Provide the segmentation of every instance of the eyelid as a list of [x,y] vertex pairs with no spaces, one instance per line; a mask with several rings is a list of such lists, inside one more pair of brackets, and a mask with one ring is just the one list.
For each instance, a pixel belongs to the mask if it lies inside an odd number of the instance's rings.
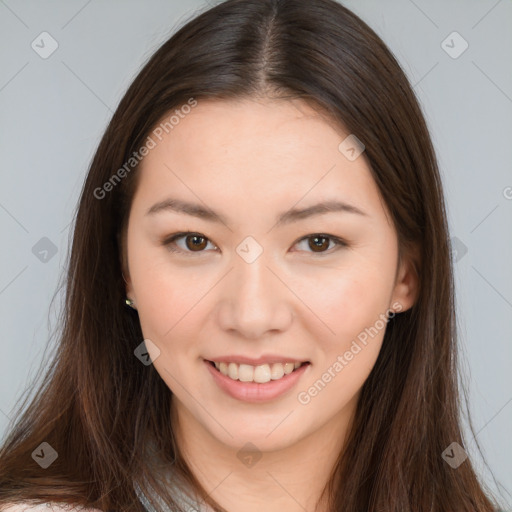
[[[349,244],[343,239],[337,236],[326,233],[319,232],[317,233],[311,233],[307,235],[300,238],[294,242],[293,246],[297,245],[298,243],[308,239],[309,238],[318,237],[322,238],[323,237],[328,239],[336,245],[332,248],[324,252],[304,251],[319,257],[326,256],[330,255],[340,249],[348,247]],[[296,252],[302,252],[300,251],[293,251]]]
[[[183,232],[177,232],[168,236],[160,243],[167,248],[170,252],[184,254],[188,256],[196,256],[207,251],[185,251],[181,249],[170,248],[171,244],[176,240],[191,235],[197,235],[209,242],[217,248],[217,246],[207,237],[202,233],[191,231],[187,231]],[[327,251],[315,253],[314,251],[305,251],[318,256],[329,255],[338,250],[349,245],[344,239],[327,233],[318,232],[314,232],[297,239],[293,244],[293,246],[297,245],[300,242],[316,236],[319,237],[324,237],[334,242],[336,246]],[[302,251],[293,251],[297,253]]]
[[216,247],[210,239],[201,233],[197,232],[190,231],[178,232],[171,235],[167,237],[161,242],[170,252],[184,254],[188,256],[195,256],[207,251],[186,251],[179,248],[171,248],[171,244],[176,240],[191,235],[196,235],[206,239],[207,241],[211,243]]

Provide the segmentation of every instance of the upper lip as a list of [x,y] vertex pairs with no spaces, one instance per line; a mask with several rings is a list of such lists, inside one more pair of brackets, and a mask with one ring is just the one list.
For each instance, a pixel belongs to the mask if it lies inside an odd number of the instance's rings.
[[222,362],[229,363],[231,362],[239,364],[246,364],[254,366],[277,363],[296,362],[304,363],[309,361],[299,358],[289,356],[279,355],[271,355],[264,355],[257,358],[252,358],[241,355],[234,355],[213,357],[207,361],[210,361],[219,363]]

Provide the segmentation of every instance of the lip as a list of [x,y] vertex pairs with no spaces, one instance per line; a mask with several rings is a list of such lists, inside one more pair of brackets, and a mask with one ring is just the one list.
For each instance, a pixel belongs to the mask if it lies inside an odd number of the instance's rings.
[[229,377],[224,375],[212,365],[212,361],[204,360],[207,369],[220,389],[233,398],[246,402],[255,403],[259,403],[272,400],[282,396],[292,389],[312,364],[304,364],[292,372],[278,380],[272,380],[266,383],[242,382],[238,380],[234,380]]
[[299,362],[303,363],[308,361],[298,358],[294,358],[289,356],[279,355],[264,355],[257,358],[250,358],[245,356],[239,355],[231,355],[227,356],[222,356],[209,358],[210,361],[217,362],[224,362],[228,364],[231,362],[239,364],[246,364],[254,366],[265,364],[281,363],[292,362]]

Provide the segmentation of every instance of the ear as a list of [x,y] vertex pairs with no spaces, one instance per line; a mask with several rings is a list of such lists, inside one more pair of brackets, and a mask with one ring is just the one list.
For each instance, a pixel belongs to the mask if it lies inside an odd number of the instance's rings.
[[126,297],[134,300],[133,288],[128,268],[126,240],[126,235],[124,237],[122,233],[118,233],[117,237],[119,252],[119,258],[120,262],[121,274],[125,284]]
[[133,289],[130,277],[126,277],[125,272],[126,271],[122,270],[122,276],[125,283],[126,297],[131,299],[134,300],[134,296]]
[[414,305],[418,297],[420,282],[418,269],[420,268],[420,253],[418,245],[414,245],[399,253],[398,264],[393,293],[391,298],[390,309],[398,313],[406,311]]

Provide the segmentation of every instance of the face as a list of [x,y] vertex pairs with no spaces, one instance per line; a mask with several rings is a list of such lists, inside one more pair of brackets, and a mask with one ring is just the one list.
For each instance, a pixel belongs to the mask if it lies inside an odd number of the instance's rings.
[[[149,339],[154,366],[173,393],[173,409],[191,432],[206,432],[212,441],[238,449],[249,441],[262,450],[282,449],[331,429],[341,429],[352,417],[359,393],[378,356],[388,317],[407,309],[413,304],[415,283],[406,258],[399,266],[396,233],[364,156],[348,158],[338,147],[348,134],[300,100],[220,102],[202,100],[171,129],[152,137],[156,143],[141,163],[139,184],[132,202],[126,240],[127,265],[124,271],[128,296],[134,300],[145,339]],[[332,203],[330,208],[316,207],[322,203]]]

